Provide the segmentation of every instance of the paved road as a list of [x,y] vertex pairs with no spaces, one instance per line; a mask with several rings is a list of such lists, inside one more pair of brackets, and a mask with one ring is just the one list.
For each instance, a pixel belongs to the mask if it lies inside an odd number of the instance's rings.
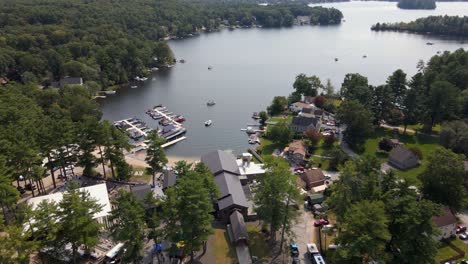
[[316,232],[319,231],[313,225],[313,221],[314,221],[312,213],[308,211],[302,209],[301,213],[298,217],[298,223],[293,226],[292,230],[295,234],[295,239],[293,239],[296,243],[298,247],[300,253],[300,257],[301,263],[311,263],[307,256],[307,243],[316,243],[317,236]]
[[359,155],[354,152],[343,139],[343,135],[346,128],[345,126],[342,126],[338,129],[340,129],[340,133],[338,138],[339,144],[343,151],[347,154],[352,158],[358,157]]

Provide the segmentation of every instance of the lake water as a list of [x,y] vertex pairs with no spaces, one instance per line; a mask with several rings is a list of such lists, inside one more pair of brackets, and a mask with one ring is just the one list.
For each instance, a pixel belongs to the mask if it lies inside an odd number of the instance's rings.
[[[145,110],[157,104],[164,104],[170,111],[186,116],[187,139],[167,149],[167,154],[185,157],[197,157],[214,149],[232,150],[236,153],[241,153],[249,147],[246,134],[239,130],[254,121],[251,118],[252,112],[264,110],[275,95],[287,95],[292,92],[292,84],[296,75],[300,73],[315,74],[323,80],[331,79],[335,87],[339,87],[346,73],[358,72],[368,77],[371,84],[382,84],[394,70],[400,68],[409,74],[415,74],[418,60],[426,60],[440,51],[468,48],[468,41],[442,39],[437,37],[403,33],[385,32],[374,32],[370,30],[371,25],[380,22],[410,21],[420,17],[432,15],[468,15],[468,3],[437,3],[437,10],[401,10],[396,7],[396,3],[384,2],[349,2],[322,5],[335,7],[343,11],[345,22],[338,26],[301,26],[279,29],[237,29],[233,31],[225,30],[215,33],[203,34],[193,38],[168,42],[178,59],[186,59],[186,64],[179,63],[171,69],[162,70],[151,77],[137,89],[124,89],[102,101],[103,118],[113,121],[135,116],[143,119],[153,126],[157,123],[144,114]],[[206,107],[206,101],[213,98],[217,103],[215,107]],[[213,125],[208,128],[204,126],[204,120],[213,119]],[[436,43],[432,46],[426,45],[428,41]],[[207,70],[208,66],[212,66],[213,70]],[[335,56],[340,61],[335,62]]]

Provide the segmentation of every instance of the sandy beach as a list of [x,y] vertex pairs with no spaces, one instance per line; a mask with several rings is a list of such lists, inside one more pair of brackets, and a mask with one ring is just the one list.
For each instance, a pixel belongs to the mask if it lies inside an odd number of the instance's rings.
[[[147,167],[147,163],[145,161],[146,154],[145,150],[137,153],[129,153],[125,155],[125,158],[128,164],[134,167],[137,167],[142,168]],[[183,160],[189,163],[194,163],[199,162],[200,158],[198,157],[185,157],[168,155],[167,157],[168,161],[167,165],[173,166],[179,161]]]

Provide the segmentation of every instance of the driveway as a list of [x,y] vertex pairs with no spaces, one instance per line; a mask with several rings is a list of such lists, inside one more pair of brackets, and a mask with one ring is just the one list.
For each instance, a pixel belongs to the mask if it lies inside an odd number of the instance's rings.
[[[299,250],[301,263],[311,263],[307,256],[307,243],[316,243],[317,235],[316,236],[317,229],[314,227],[313,222],[314,221],[312,213],[301,208],[301,213],[298,217],[298,222],[291,228],[294,233],[296,237],[291,239],[297,244]],[[291,263],[291,258],[289,263]]]

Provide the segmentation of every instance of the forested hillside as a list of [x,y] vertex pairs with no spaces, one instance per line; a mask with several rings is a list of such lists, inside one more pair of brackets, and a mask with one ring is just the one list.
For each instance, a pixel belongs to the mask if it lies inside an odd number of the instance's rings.
[[420,18],[414,21],[406,23],[405,22],[395,23],[378,23],[372,26],[371,30],[380,31],[404,31],[416,33],[427,34],[432,34],[464,37],[468,36],[468,17],[466,16],[461,17],[457,16],[431,16],[424,18]]
[[141,75],[150,67],[173,63],[174,57],[169,47],[163,40],[168,37],[184,37],[195,32],[217,30],[223,23],[227,26],[251,26],[255,24],[267,27],[291,26],[296,15],[311,15],[313,24],[339,24],[343,15],[338,10],[318,7],[311,8],[303,5],[275,5],[266,7],[253,4],[227,3],[210,4],[202,2],[191,2],[180,0],[127,0],[107,1],[75,0],[0,0],[0,77],[6,77],[10,80],[37,83],[47,86],[51,82],[65,76],[82,77],[92,91],[127,82],[134,77]]

